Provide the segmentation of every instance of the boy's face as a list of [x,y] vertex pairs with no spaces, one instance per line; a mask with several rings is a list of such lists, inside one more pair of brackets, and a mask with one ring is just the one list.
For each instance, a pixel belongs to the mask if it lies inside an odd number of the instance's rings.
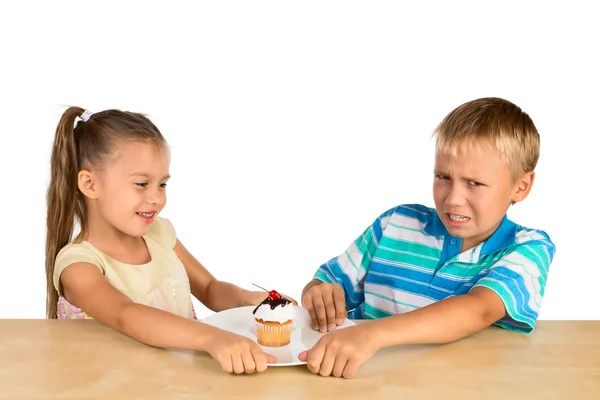
[[463,239],[461,251],[467,250],[486,240],[499,226],[511,202],[523,200],[530,191],[534,176],[532,172],[525,173],[517,182],[512,180],[510,170],[500,153],[487,143],[475,143],[471,148],[459,148],[456,157],[436,150],[433,191],[436,209],[441,220],[450,234]]

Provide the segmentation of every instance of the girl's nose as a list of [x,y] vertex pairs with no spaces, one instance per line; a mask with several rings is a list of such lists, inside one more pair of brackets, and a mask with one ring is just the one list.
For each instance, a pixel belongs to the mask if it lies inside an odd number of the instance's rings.
[[147,192],[146,202],[149,204],[156,205],[160,205],[162,204],[164,195],[158,190],[153,190]]

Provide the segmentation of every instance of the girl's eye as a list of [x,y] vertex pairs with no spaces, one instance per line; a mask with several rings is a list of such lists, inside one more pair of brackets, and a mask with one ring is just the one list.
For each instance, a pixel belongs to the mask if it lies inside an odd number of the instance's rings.
[[160,187],[164,189],[165,188],[167,187],[167,183],[163,183],[159,185],[161,186]]
[[442,175],[435,175],[436,180],[437,179],[444,180],[448,180],[449,178],[448,176]]
[[467,181],[467,183],[469,186],[473,186],[475,187],[484,185],[481,183],[476,181],[471,180]]
[[144,187],[144,188],[149,184],[146,182],[144,183],[135,183],[136,185],[140,187]]

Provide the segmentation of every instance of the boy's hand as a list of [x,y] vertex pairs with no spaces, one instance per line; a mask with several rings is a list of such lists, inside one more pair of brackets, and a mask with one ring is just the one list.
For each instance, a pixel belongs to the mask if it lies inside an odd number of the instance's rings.
[[302,361],[306,361],[308,369],[313,373],[325,376],[331,375],[338,377],[350,378],[354,376],[362,364],[372,357],[379,348],[376,342],[376,336],[369,328],[367,323],[355,326],[346,328],[324,335],[310,350],[300,353],[298,357]]
[[265,354],[255,342],[243,336],[219,329],[213,333],[206,346],[206,350],[221,366],[224,372],[240,374],[245,373],[249,374],[255,371],[262,372],[267,369],[267,363],[272,363],[276,362],[276,358],[271,355]]
[[313,286],[303,295],[302,300],[303,307],[308,311],[313,329],[322,332],[333,330],[338,326],[343,324],[347,314],[345,303],[345,296],[342,287],[337,283],[321,283]]

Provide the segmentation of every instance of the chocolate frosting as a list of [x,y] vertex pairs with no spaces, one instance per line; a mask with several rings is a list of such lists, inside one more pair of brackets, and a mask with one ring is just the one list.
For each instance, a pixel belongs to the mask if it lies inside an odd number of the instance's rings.
[[266,297],[253,311],[254,315],[258,309],[261,305],[265,305],[268,304],[273,311],[275,307],[280,306],[280,305],[284,307],[288,304],[292,303],[291,300],[290,300],[283,296],[280,297],[282,298],[275,300],[270,297]]

